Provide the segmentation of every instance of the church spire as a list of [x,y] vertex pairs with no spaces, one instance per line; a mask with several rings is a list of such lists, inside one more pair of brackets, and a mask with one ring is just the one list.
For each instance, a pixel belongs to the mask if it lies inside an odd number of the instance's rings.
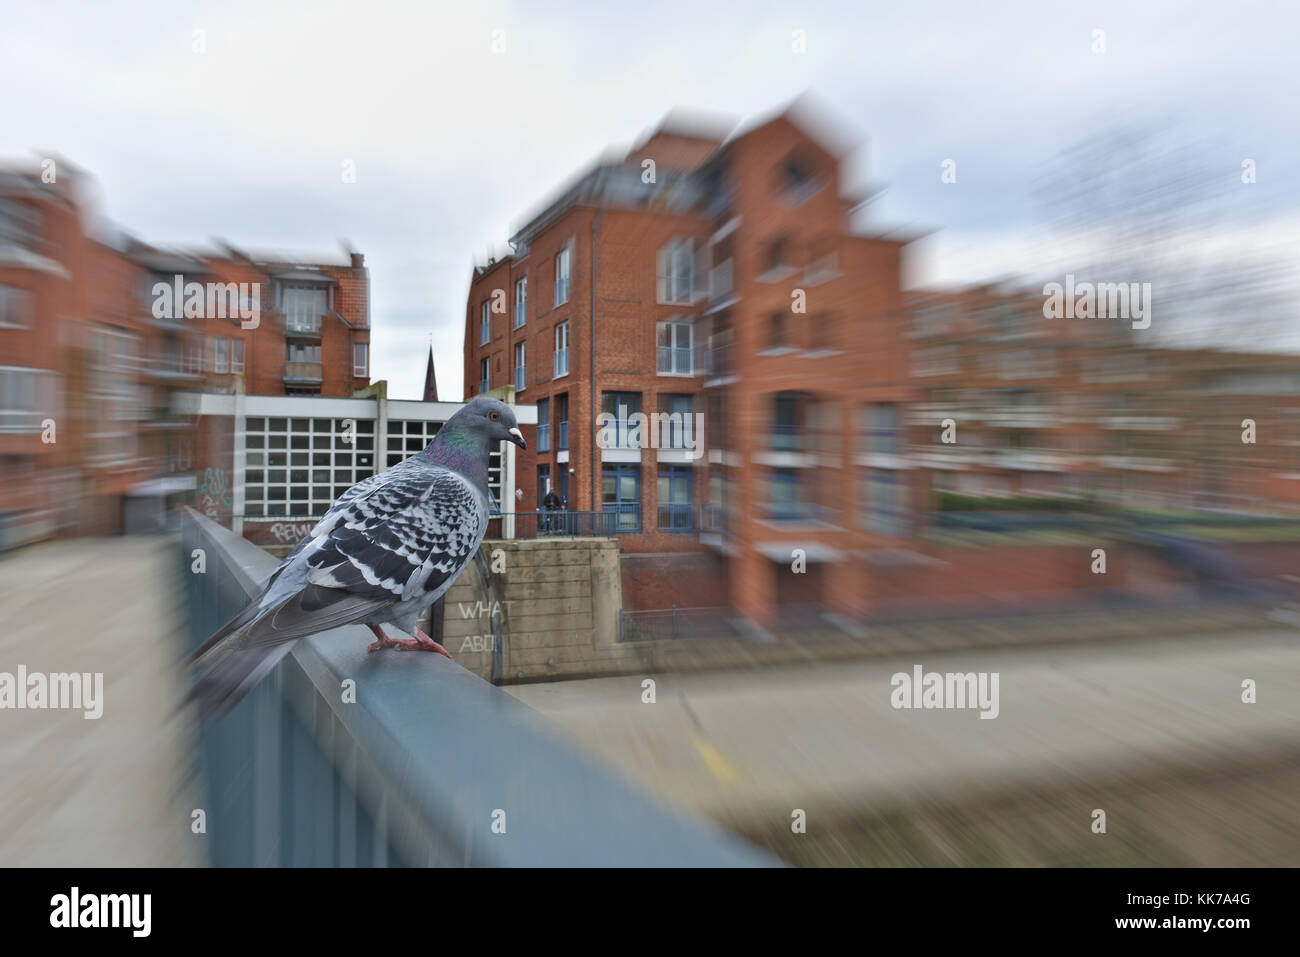
[[438,395],[432,345],[430,342],[423,394],[423,401],[438,401]]

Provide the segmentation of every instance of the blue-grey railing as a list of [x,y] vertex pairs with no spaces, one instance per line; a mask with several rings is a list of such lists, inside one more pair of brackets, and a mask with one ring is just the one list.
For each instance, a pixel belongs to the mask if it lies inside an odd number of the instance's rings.
[[[671,813],[576,750],[538,713],[440,655],[390,651],[368,654],[372,634],[363,626],[346,626],[302,640],[266,680],[226,716],[200,725],[197,757],[210,861],[217,865],[264,865],[748,866],[778,863],[740,840],[705,822]],[[268,553],[188,508],[181,523],[183,552],[177,564],[186,604],[188,649],[193,649],[258,591],[278,563]]]

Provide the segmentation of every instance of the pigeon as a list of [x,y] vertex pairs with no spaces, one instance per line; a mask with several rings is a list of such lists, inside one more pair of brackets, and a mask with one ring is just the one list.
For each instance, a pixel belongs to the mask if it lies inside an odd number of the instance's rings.
[[[203,670],[189,695],[204,716],[223,713],[240,701],[301,638],[347,624],[365,623],[377,638],[368,650],[392,648],[449,653],[415,625],[424,610],[444,594],[477,552],[486,533],[490,507],[487,483],[490,452],[503,440],[527,449],[512,408],[497,399],[479,396],[452,415],[424,450],[348,489],[274,571],[263,591],[196,651],[190,662]],[[406,639],[391,638],[382,629],[387,623],[415,637]]]

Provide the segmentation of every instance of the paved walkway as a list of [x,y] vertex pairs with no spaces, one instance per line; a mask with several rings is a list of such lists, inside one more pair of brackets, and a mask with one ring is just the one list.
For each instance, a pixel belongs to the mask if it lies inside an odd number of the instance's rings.
[[[1088,788],[1160,767],[1174,775],[1206,769],[1221,761],[1275,754],[1300,747],[1300,629],[1284,627],[1269,631],[1115,645],[981,650],[791,668],[656,676],[657,704],[642,704],[642,678],[614,678],[509,687],[509,692],[555,720],[593,753],[668,799],[733,821],[806,809],[809,814],[854,815],[935,800],[959,801],[1018,785],[1042,788]],[[919,664],[938,672],[999,671],[1000,715],[984,721],[972,710],[895,710],[890,704],[891,676]],[[1248,677],[1258,682],[1258,704],[1241,703],[1241,681]]]
[[174,544],[151,538],[104,538],[32,546],[0,559],[0,671],[15,675],[20,664],[30,672],[103,672],[103,715],[88,721],[80,710],[0,710],[0,866],[175,866],[201,863],[201,838],[190,835],[190,812],[194,805],[180,779],[189,755],[188,731],[183,721],[169,716],[182,690],[176,665],[174,564],[179,558]]

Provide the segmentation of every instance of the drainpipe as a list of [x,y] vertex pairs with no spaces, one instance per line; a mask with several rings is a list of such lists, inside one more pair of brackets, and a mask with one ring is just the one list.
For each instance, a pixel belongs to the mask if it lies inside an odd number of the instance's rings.
[[596,287],[597,237],[604,215],[603,206],[593,221],[590,229],[591,245],[590,268],[590,334],[589,338],[590,360],[589,368],[590,412],[590,424],[593,440],[591,448],[591,510],[593,514],[598,511],[598,492],[600,488],[599,474],[600,464],[597,459],[597,450],[594,439],[597,416],[596,361]]

